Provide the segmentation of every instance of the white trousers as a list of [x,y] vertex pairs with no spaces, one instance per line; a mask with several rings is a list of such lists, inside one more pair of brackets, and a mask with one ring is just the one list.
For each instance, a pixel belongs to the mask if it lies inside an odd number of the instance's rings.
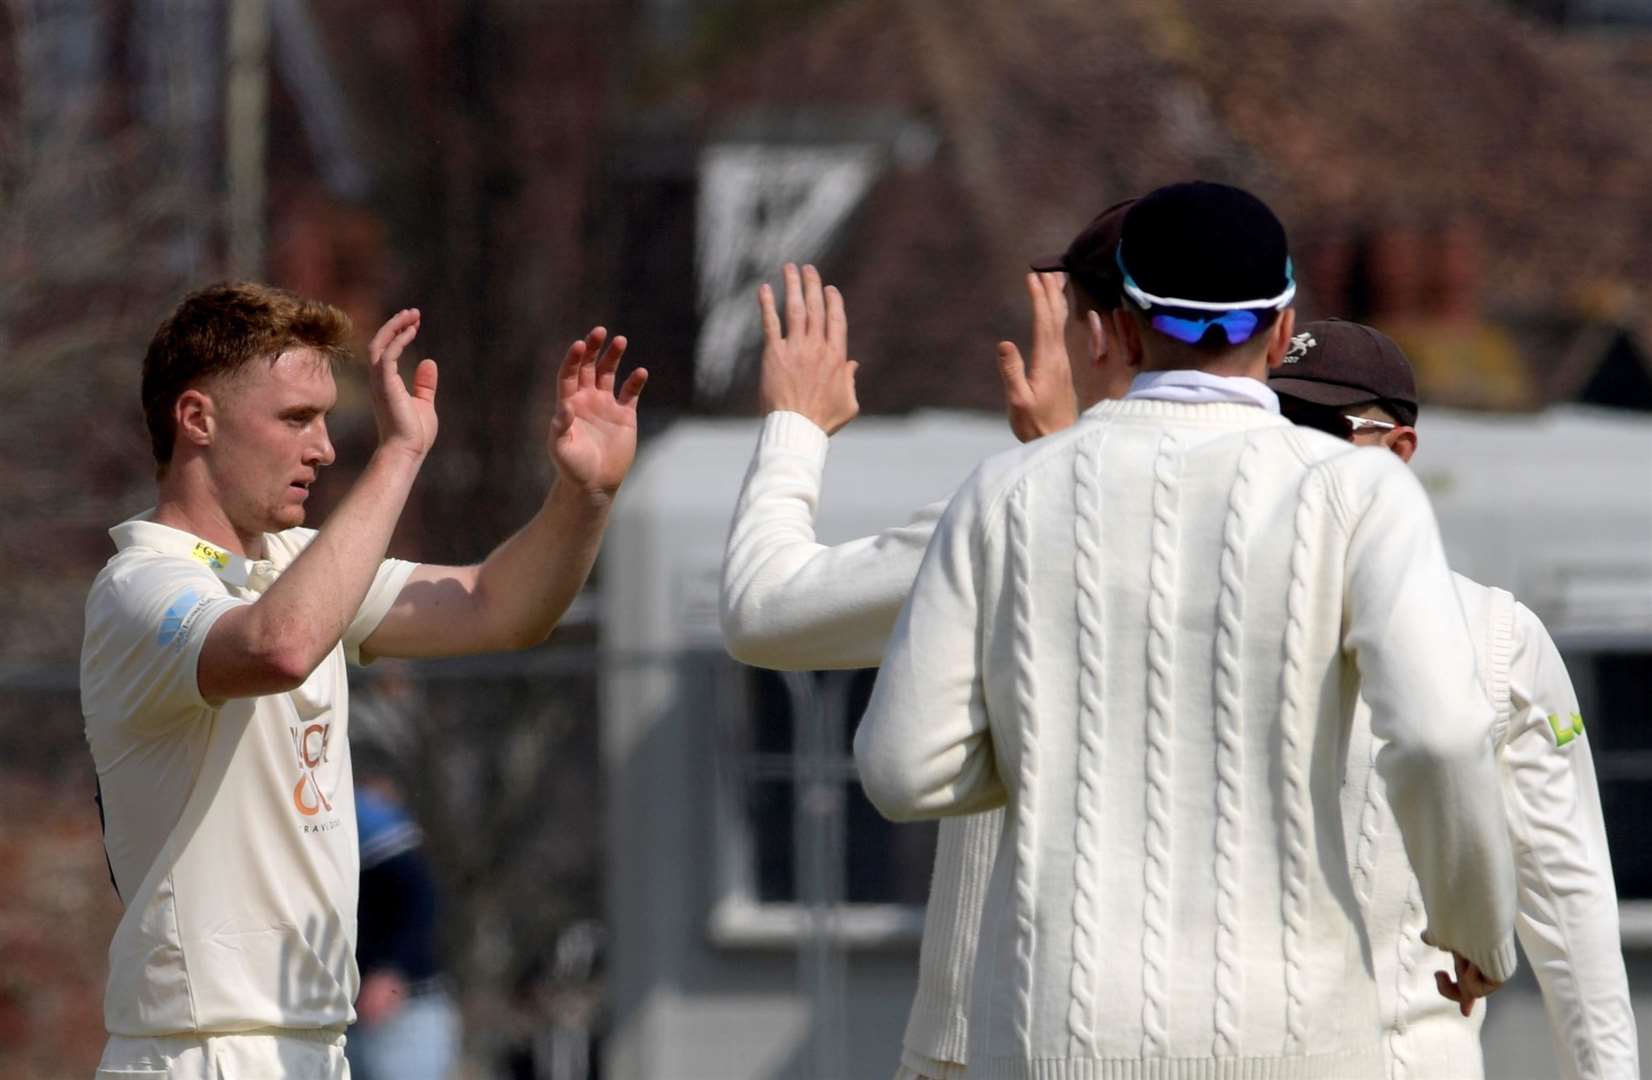
[[267,1029],[261,1031],[220,1035],[190,1035],[131,1038],[111,1035],[94,1080],[349,1080],[350,1073],[344,1050],[345,1036],[340,1032]]

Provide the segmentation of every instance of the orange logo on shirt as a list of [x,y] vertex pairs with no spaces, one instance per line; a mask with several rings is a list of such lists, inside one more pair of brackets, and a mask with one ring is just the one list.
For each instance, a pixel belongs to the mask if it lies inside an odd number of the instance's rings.
[[305,816],[314,816],[322,810],[332,811],[332,805],[322,790],[315,771],[329,759],[331,724],[312,723],[301,728],[290,728],[298,761],[302,774],[293,791],[293,802],[299,813]]

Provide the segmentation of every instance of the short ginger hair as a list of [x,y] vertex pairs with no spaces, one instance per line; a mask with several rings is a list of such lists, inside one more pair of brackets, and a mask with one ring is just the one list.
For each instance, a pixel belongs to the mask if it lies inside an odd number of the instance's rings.
[[180,394],[211,379],[232,375],[254,360],[273,361],[291,347],[316,349],[335,365],[350,357],[351,324],[348,316],[334,306],[270,286],[249,282],[224,282],[189,293],[163,321],[150,342],[143,361],[141,389],[142,405],[157,467],[163,472],[171,460],[176,435],[173,409]]

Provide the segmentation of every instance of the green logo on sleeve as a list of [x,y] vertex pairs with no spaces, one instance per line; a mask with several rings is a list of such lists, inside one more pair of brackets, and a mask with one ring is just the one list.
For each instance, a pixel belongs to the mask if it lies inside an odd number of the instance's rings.
[[1557,746],[1564,746],[1577,737],[1583,735],[1585,730],[1582,717],[1578,714],[1572,713],[1565,717],[1555,714],[1550,714],[1547,718],[1555,736]]

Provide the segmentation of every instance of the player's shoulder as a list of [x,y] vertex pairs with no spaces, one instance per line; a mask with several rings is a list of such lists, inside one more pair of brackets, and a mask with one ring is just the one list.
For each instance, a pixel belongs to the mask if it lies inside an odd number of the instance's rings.
[[115,553],[95,577],[88,593],[86,608],[89,619],[97,611],[127,607],[153,594],[174,591],[181,584],[197,583],[203,588],[222,591],[222,586],[207,566],[194,559],[141,546],[129,546]]
[[1299,428],[1293,434],[1293,444],[1302,455],[1307,467],[1331,479],[1344,488],[1357,489],[1395,483],[1420,490],[1420,485],[1408,465],[1396,454],[1387,448],[1378,446],[1356,446],[1348,442],[1320,432]]
[[1343,452],[1327,455],[1311,464],[1306,477],[1325,488],[1346,527],[1354,527],[1376,505],[1382,505],[1382,518],[1391,524],[1402,523],[1413,525],[1433,520],[1432,506],[1426,491],[1410,466],[1391,450],[1380,446],[1352,446],[1342,443]]
[[1008,495],[1024,482],[1049,468],[1071,460],[1077,448],[1093,435],[1093,426],[1082,421],[1064,430],[1002,451],[983,460],[961,488],[956,500],[983,516],[992,517]]
[[1545,640],[1550,636],[1541,619],[1509,590],[1496,586],[1484,584],[1453,569],[1452,578],[1460,602],[1470,616],[1494,612],[1507,621],[1510,633],[1518,639]]
[[1465,608],[1478,608],[1487,606],[1500,594],[1512,600],[1512,595],[1503,590],[1483,584],[1453,569],[1452,580],[1459,599]]
[[1511,635],[1518,650],[1523,653],[1534,655],[1541,651],[1559,654],[1558,650],[1549,631],[1538,615],[1522,602],[1510,594],[1509,601],[1512,612],[1510,621]]

